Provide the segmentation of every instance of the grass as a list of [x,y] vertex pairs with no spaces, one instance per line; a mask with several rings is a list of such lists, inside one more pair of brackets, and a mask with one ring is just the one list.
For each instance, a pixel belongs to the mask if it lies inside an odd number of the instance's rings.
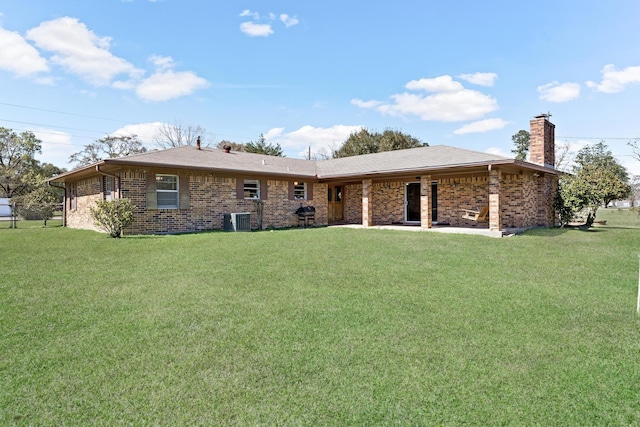
[[638,215],[628,211],[601,210],[607,226],[585,231],[574,229],[533,230],[521,236],[499,239],[463,235],[327,228],[246,233],[207,233],[171,236],[132,236],[112,240],[99,233],[55,227],[0,230],[0,425],[326,425],[451,424],[494,425],[640,425],[640,317],[636,315],[640,230]]

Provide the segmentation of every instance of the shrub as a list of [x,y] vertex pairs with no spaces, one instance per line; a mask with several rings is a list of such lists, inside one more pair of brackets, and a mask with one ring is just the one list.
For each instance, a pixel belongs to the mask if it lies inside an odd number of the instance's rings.
[[95,207],[91,207],[90,211],[96,226],[108,233],[110,237],[117,238],[121,237],[123,228],[129,226],[133,221],[135,207],[129,199],[117,199],[110,201],[97,200]]

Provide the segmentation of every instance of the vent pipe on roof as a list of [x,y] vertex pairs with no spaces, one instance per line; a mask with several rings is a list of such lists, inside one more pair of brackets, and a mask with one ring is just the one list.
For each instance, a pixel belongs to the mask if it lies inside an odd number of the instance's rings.
[[199,151],[201,148],[201,140],[199,135],[196,142],[196,147]]

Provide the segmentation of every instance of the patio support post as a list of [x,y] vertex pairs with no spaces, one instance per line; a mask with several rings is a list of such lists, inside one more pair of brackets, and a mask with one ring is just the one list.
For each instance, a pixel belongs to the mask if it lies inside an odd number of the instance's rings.
[[500,170],[489,166],[489,230],[502,230],[501,198],[501,174]]
[[431,175],[421,176],[420,183],[420,208],[421,228],[432,228],[432,224],[431,187]]
[[373,220],[372,197],[372,179],[362,180],[362,223],[364,227],[368,227],[373,225]]

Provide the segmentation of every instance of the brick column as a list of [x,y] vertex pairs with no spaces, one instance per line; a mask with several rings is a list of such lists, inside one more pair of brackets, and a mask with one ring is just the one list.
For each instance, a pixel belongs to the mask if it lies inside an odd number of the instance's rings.
[[502,230],[501,200],[501,174],[500,170],[492,169],[490,165],[489,174],[489,230]]
[[372,187],[372,179],[362,180],[362,222],[363,226],[368,227],[373,225],[372,199],[372,193],[371,195]]
[[422,176],[420,182],[420,199],[421,221],[421,228],[432,228],[432,221],[431,192],[431,176],[430,175],[426,176]]

